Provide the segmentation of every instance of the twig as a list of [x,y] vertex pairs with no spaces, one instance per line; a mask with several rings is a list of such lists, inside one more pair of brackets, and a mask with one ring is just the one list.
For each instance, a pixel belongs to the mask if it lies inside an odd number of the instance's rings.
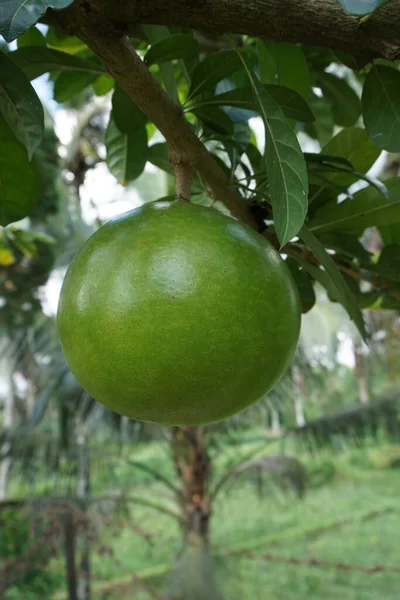
[[136,53],[127,37],[122,38],[109,22],[101,28],[102,21],[110,19],[108,14],[95,15],[89,11],[85,3],[76,2],[66,11],[60,11],[56,17],[58,24],[77,36],[89,46],[103,62],[106,68],[125,92],[156,126],[167,140],[171,164],[177,165],[182,163],[196,169],[207,183],[213,195],[227,207],[233,216],[256,228],[256,224],[246,202],[235,189],[231,189],[228,175],[224,172],[193,131],[184,117],[182,108],[173,102]]
[[190,201],[191,193],[191,185],[193,170],[191,166],[184,163],[177,163],[175,166],[175,182],[176,196],[181,199],[188,201]]

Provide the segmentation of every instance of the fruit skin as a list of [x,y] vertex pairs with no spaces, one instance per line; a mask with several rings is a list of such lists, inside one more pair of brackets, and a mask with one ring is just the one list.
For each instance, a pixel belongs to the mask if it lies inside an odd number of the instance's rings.
[[197,425],[218,421],[233,415],[265,396],[285,372],[293,356],[300,330],[300,305],[296,286],[284,261],[266,239],[246,225],[211,209],[179,201],[160,201],[145,205],[107,223],[89,238],[72,261],[63,283],[58,310],[58,326],[65,358],[77,380],[97,400],[118,413],[139,420],[171,425]]

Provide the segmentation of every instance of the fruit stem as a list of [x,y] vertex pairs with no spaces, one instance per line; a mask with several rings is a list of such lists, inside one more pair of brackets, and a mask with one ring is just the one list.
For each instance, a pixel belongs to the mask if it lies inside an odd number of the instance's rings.
[[190,201],[191,195],[191,185],[193,173],[193,169],[190,165],[183,163],[179,163],[175,165],[175,182],[176,198],[180,200]]

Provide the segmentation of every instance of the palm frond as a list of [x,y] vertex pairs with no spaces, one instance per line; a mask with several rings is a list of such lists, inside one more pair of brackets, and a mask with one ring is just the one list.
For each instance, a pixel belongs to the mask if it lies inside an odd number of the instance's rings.
[[307,483],[307,476],[306,471],[301,462],[293,457],[282,454],[276,455],[266,455],[245,461],[226,472],[215,487],[211,495],[211,500],[214,501],[219,492],[228,485],[232,485],[241,475],[251,475],[261,493],[264,477],[270,483],[277,485],[281,489],[289,489],[294,490],[299,497],[303,496],[305,492]]
[[400,402],[398,397],[390,397],[377,402],[365,405],[357,405],[336,413],[330,414],[308,423],[302,427],[294,428],[288,431],[287,435],[292,438],[304,448],[312,452],[324,446],[328,446],[334,451],[340,451],[344,449],[350,444],[356,446],[364,445],[368,440],[377,439],[383,435],[392,440],[400,439]]

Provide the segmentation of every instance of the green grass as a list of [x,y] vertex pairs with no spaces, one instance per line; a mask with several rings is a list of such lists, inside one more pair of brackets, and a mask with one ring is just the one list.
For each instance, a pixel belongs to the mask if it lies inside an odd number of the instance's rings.
[[[336,475],[331,483],[316,489],[311,489],[303,500],[277,493],[263,498],[258,497],[251,482],[243,480],[236,483],[227,494],[223,493],[216,504],[212,520],[212,540],[218,566],[217,573],[227,599],[270,600],[399,600],[400,573],[382,573],[370,575],[360,572],[313,566],[289,565],[278,562],[227,554],[248,550],[259,556],[269,551],[278,557],[314,558],[369,567],[379,564],[399,566],[400,513],[398,499],[400,492],[400,470],[369,468],[369,461],[360,457],[365,451],[358,451],[335,458]],[[139,589],[131,577],[134,572],[148,584],[158,587],[173,564],[180,545],[179,529],[173,519],[142,506],[132,506],[130,519],[152,534],[152,546],[142,539],[129,527],[123,527],[109,543],[115,558],[96,556],[93,564],[94,584],[94,600],[144,600],[152,597]],[[158,484],[146,487],[147,492],[162,500],[162,487]],[[313,460],[308,459],[309,469],[316,461],[333,460],[332,455],[326,454]],[[231,447],[228,454],[220,457],[220,469],[223,462],[231,462]],[[158,464],[157,450],[153,449],[147,456]],[[105,530],[103,539],[109,536]],[[386,449],[393,454],[393,448]]]
[[[241,479],[220,495],[215,505],[211,523],[213,551],[216,560],[218,580],[225,593],[224,600],[397,600],[400,596],[400,573],[382,573],[370,575],[361,572],[306,565],[292,565],[260,559],[263,553],[271,553],[277,557],[295,557],[303,560],[316,559],[370,567],[379,564],[399,566],[400,510],[400,469],[390,468],[391,459],[398,460],[399,447],[381,444],[365,450],[350,451],[336,456],[329,452],[321,452],[313,458],[286,447],[302,459],[311,475],[317,468],[329,474],[327,483],[310,489],[302,500],[278,491],[259,498],[250,479]],[[121,522],[115,527],[100,527],[100,538],[113,553],[92,553],[93,600],[147,600],[152,597],[139,587],[131,574],[135,574],[147,584],[160,589],[181,548],[180,532],[175,519],[147,507],[131,504],[127,515],[115,516]],[[128,466],[125,460],[117,460],[111,480],[99,473],[93,481],[93,488],[106,494],[105,485],[112,491],[117,483],[129,494],[162,502],[174,510],[173,502],[161,483],[155,483],[147,473]],[[240,439],[225,443],[221,437],[218,454],[213,462],[216,479],[230,465],[260,448],[262,437],[246,433],[240,445]],[[135,446],[129,453],[129,458],[161,471],[164,476],[174,476],[166,444],[151,443]],[[151,535],[151,544],[138,534],[137,525]],[[280,448],[274,443],[263,447],[269,452],[277,452]],[[63,569],[62,561],[55,559],[53,567],[58,571]],[[66,600],[65,592],[60,591],[53,600]],[[244,551],[251,551],[255,557],[249,559],[242,555]]]

